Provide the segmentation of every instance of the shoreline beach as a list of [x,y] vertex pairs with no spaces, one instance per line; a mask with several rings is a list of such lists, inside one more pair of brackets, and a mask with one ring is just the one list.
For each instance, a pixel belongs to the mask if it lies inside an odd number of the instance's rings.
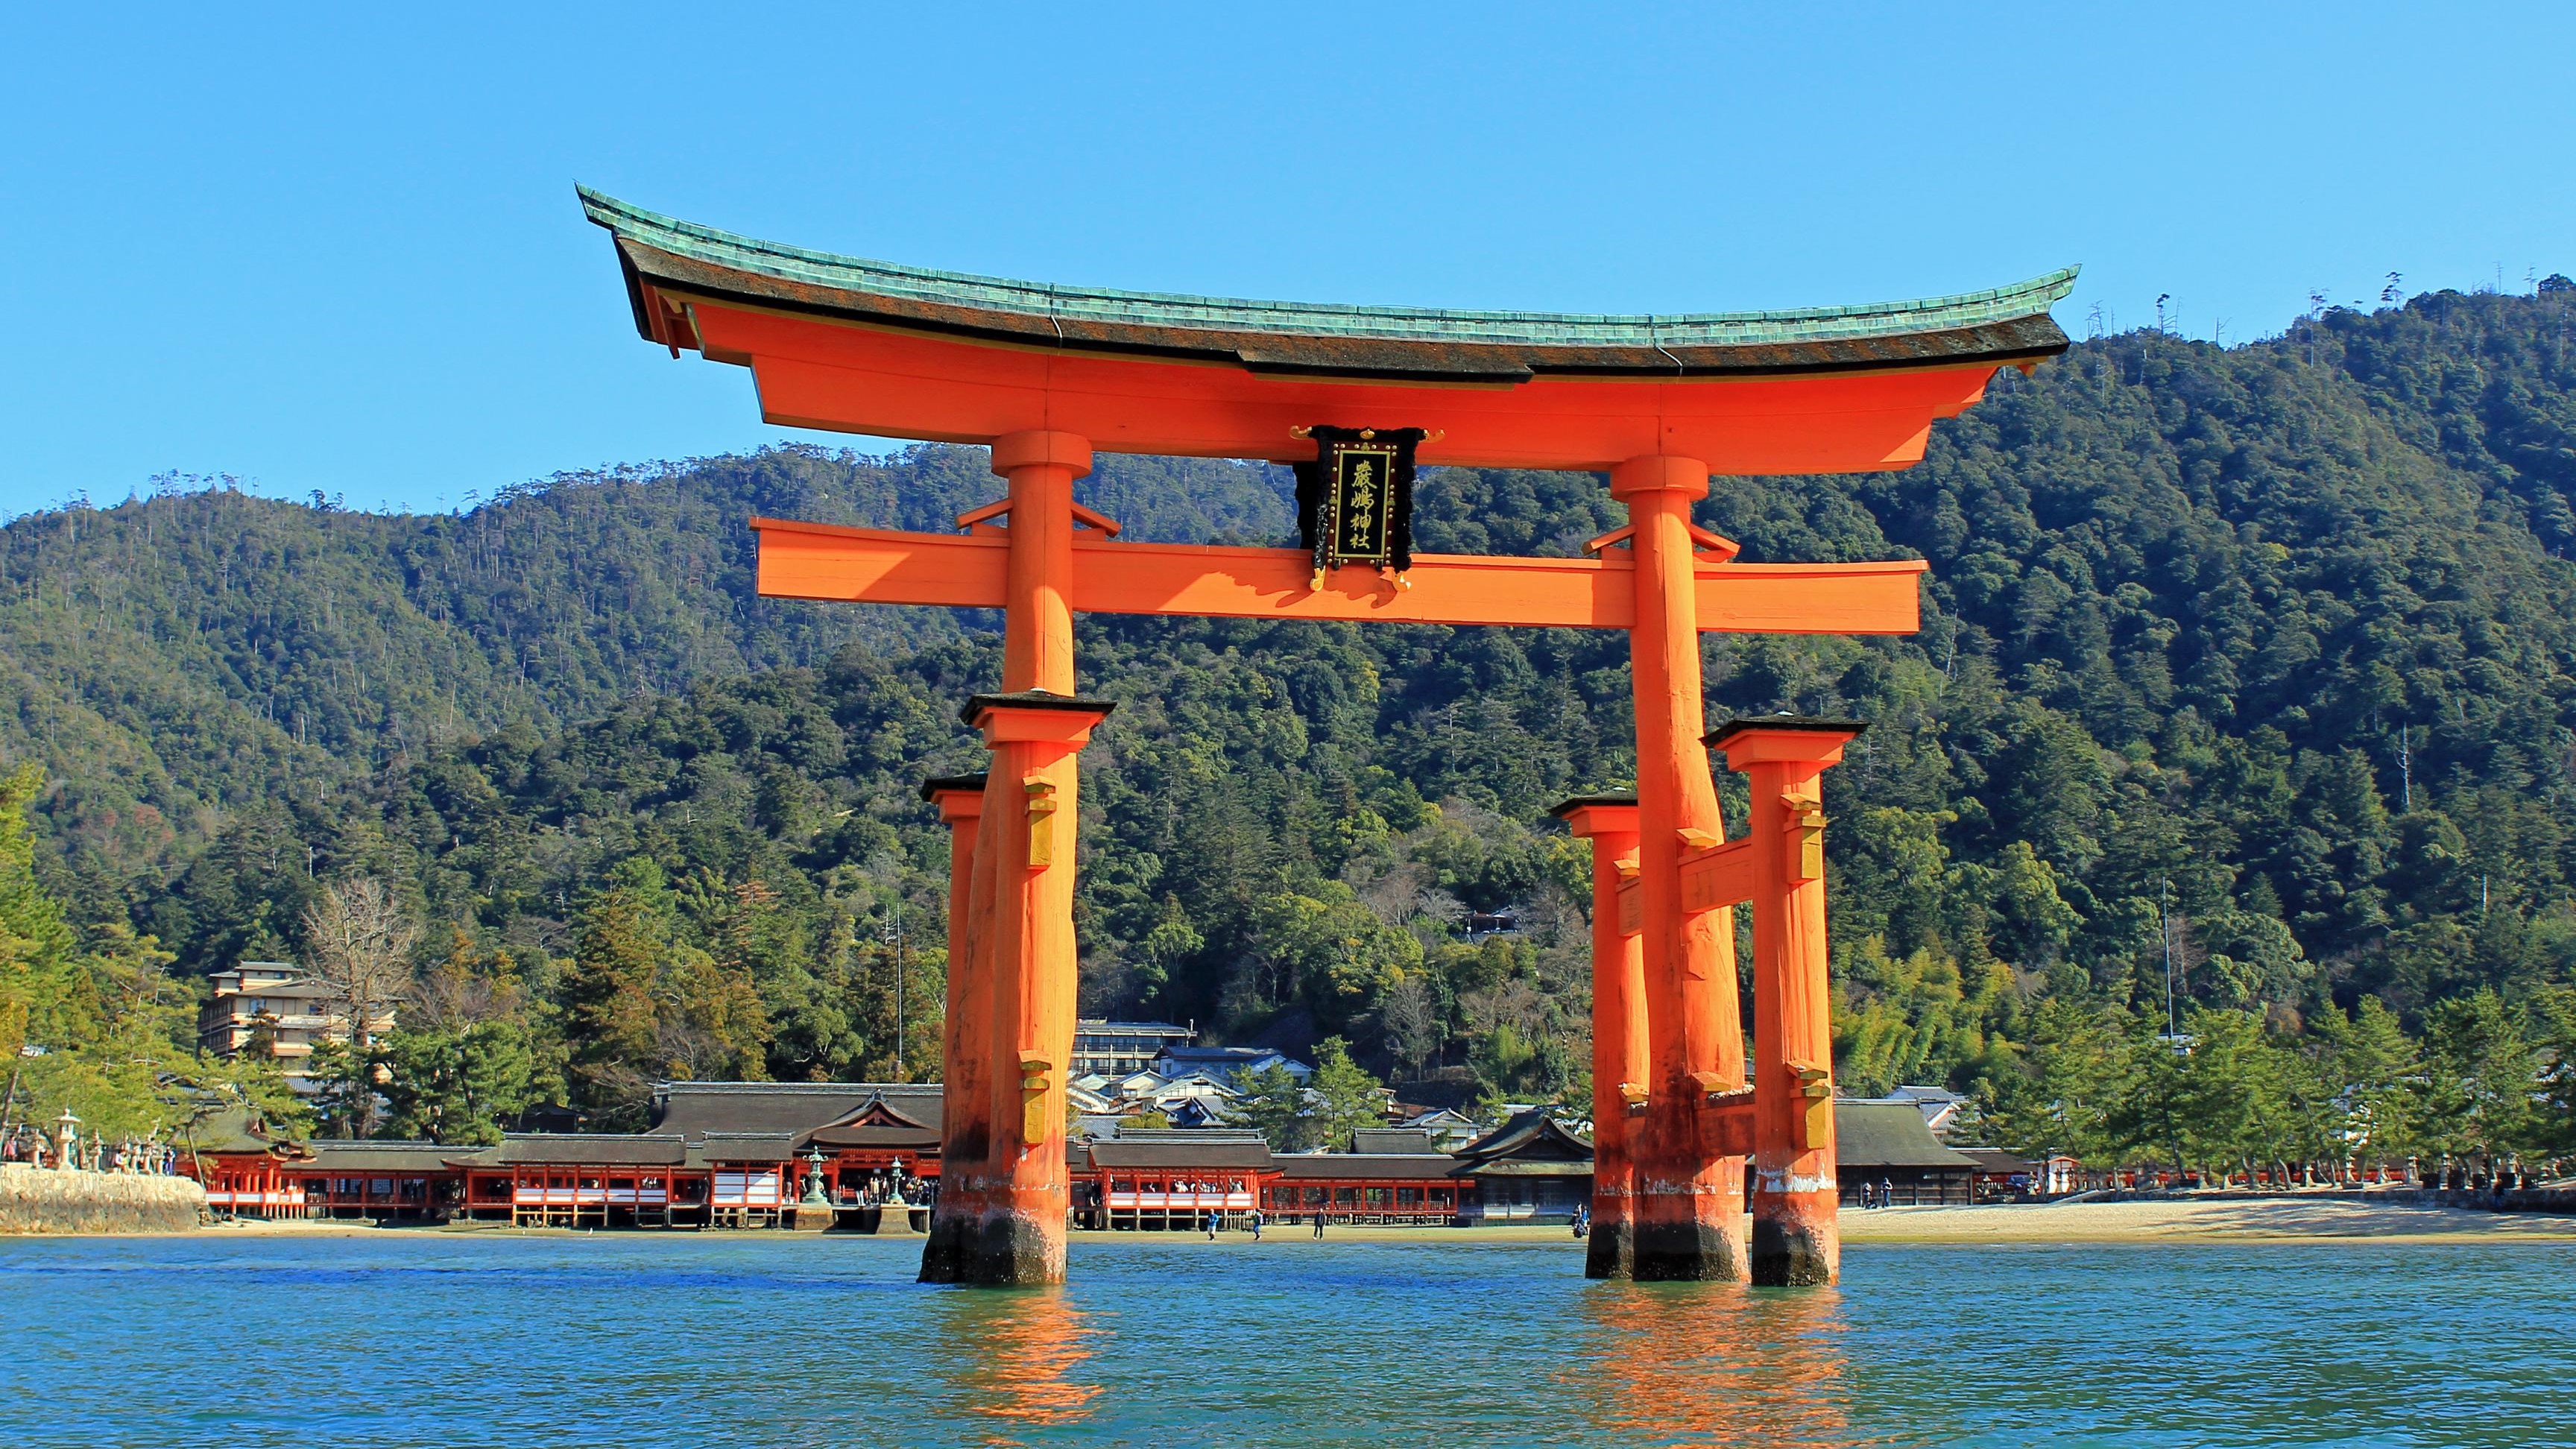
[[1843,1211],[1840,1220],[1845,1244],[2148,1244],[2171,1241],[2306,1241],[2348,1239],[2434,1243],[2507,1240],[2576,1241],[2576,1218],[2438,1207],[2411,1202],[2304,1196],[2277,1198],[2216,1198],[1949,1207],[1932,1206]]
[[[1876,1245],[2000,1244],[2141,1244],[2190,1241],[2277,1242],[2363,1240],[2426,1243],[2515,1241],[2576,1242],[2576,1217],[2484,1212],[2402,1202],[2300,1197],[2296,1198],[2232,1198],[1846,1209],[1840,1219],[1845,1244],[1863,1250]],[[389,1232],[534,1237],[643,1236],[638,1230],[585,1230],[418,1224],[380,1225],[360,1221],[240,1220],[164,1236],[355,1236]],[[1324,1242],[1576,1243],[1566,1226],[1517,1224],[1455,1228],[1393,1227],[1337,1224],[1328,1228]],[[1208,1244],[1198,1231],[1150,1234],[1076,1229],[1070,1242],[1139,1241]],[[1263,1245],[1315,1242],[1306,1224],[1272,1219]],[[1249,1233],[1231,1228],[1213,1246],[1249,1243]]]

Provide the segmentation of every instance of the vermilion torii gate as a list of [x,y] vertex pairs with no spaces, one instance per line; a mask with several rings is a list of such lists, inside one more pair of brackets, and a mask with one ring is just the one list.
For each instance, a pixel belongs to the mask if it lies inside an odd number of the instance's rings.
[[[1749,564],[1689,518],[1711,475],[1896,470],[1921,459],[1932,422],[1972,405],[2001,366],[2030,367],[2068,345],[2046,310],[2072,286],[2072,270],[1996,291],[1917,302],[1793,312],[1619,317],[1319,306],[1078,289],[930,271],[765,243],[662,217],[583,190],[588,216],[614,235],[639,333],[656,343],[751,368],[769,422],[898,438],[988,444],[1007,497],[960,517],[956,537],[757,519],[764,596],[1003,609],[1003,688],[965,707],[994,754],[988,774],[927,784],[954,833],[942,1189],[921,1273],[925,1280],[1012,1284],[1060,1280],[1069,1207],[1063,1124],[1076,991],[1072,910],[1078,752],[1110,705],[1077,695],[1070,618],[1085,611],[1628,629],[1639,762],[1636,795],[1572,800],[1560,812],[1595,845],[1595,1275],[1827,1283],[1838,1272],[1819,779],[1858,725],[1784,717],[1739,720],[1704,738],[1700,632],[1905,633],[1919,627],[1919,563]],[[1115,542],[1118,525],[1072,500],[1094,451],[1303,461],[1315,427],[1422,431],[1421,463],[1605,472],[1631,520],[1572,559],[1416,555],[1405,577],[1344,567],[1315,588],[1306,551]],[[1753,777],[1750,834],[1727,840],[1704,746]],[[1746,1073],[1731,911],[1754,908],[1755,1061]],[[1741,1212],[1747,1155],[1756,1166],[1749,1241]]]

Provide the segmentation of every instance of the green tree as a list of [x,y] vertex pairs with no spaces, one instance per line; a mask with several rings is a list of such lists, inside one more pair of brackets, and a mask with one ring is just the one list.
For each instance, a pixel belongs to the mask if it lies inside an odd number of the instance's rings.
[[2398,1016],[2377,998],[2364,996],[2349,1018],[2335,1011],[2320,1013],[2312,1022],[2326,1047],[2323,1078],[2341,1115],[2348,1150],[2367,1159],[2385,1161],[2422,1151],[2419,1135],[2421,1063],[2417,1046],[2404,1032]]
[[2186,1022],[2187,1045],[2175,1059],[2181,1072],[2173,1111],[2184,1160],[2209,1167],[2212,1181],[2223,1181],[2230,1171],[2242,1171],[2250,1182],[2258,1166],[2286,1164],[2292,1113],[2288,1064],[2273,1044],[2259,1017],[2242,1011],[2199,1009]]
[[30,1041],[47,1047],[80,1045],[99,1029],[99,1004],[77,961],[76,938],[61,908],[35,876],[35,844],[27,815],[43,789],[44,775],[36,765],[28,762],[0,778],[0,1015],[0,1021],[16,1039],[11,1047]]
[[1240,1070],[1235,1074],[1234,1120],[1243,1126],[1261,1133],[1274,1152],[1289,1153],[1306,1151],[1317,1145],[1318,1124],[1308,1111],[1305,1090],[1281,1063],[1273,1062],[1256,1071]]
[[1325,1023],[1343,1024],[1370,1007],[1423,957],[1420,941],[1410,933],[1387,926],[1345,883],[1328,880],[1307,893],[1286,890],[1263,896],[1254,902],[1252,922],[1256,998],[1262,1005],[1277,1006],[1302,1001]]
[[1382,1125],[1387,1097],[1384,1085],[1353,1060],[1344,1039],[1328,1038],[1318,1044],[1316,1066],[1309,1084],[1314,1122],[1313,1135],[1329,1151],[1352,1151],[1355,1129]]
[[2540,1056],[2518,1013],[2493,990],[2483,988],[2469,995],[2436,1004],[2428,1014],[2425,1048],[2426,1079],[2424,1114],[2429,1148],[2454,1154],[2516,1152],[2542,1146],[2534,1109]]
[[496,1019],[425,1030],[397,1029],[386,1037],[384,1059],[390,1075],[383,1091],[390,1108],[388,1126],[391,1135],[448,1144],[498,1143],[505,1123],[531,1105],[530,1085],[535,1063],[526,1028],[514,1020]]
[[2542,1077],[2538,1111],[2541,1118],[2535,1137],[2545,1150],[2562,1153],[2576,1148],[2576,985],[2554,984],[2541,988],[2534,1003],[2549,1064]]
[[663,876],[650,861],[632,862],[585,914],[575,955],[563,979],[565,1035],[571,1046],[571,1083],[583,1100],[612,1120],[639,1122],[652,1075],[659,1067],[660,1012],[653,993],[669,946],[661,911]]

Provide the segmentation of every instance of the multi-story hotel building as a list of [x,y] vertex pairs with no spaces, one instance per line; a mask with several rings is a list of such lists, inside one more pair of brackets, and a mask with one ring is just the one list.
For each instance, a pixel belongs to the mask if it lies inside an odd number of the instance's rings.
[[[306,1073],[303,1067],[319,1041],[347,1041],[350,1034],[347,1013],[328,986],[310,980],[290,962],[247,961],[210,977],[214,994],[200,1009],[199,1040],[204,1048],[227,1061],[263,1039],[270,1055],[285,1064],[289,1078],[301,1085]],[[388,1007],[369,1023],[371,1035],[392,1030],[395,1016]]]

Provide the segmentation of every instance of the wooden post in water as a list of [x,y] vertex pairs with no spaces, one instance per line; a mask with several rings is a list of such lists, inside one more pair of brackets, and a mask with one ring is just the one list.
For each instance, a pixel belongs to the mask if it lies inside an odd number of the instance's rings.
[[968,988],[950,1025],[950,1060],[967,1067],[967,1079],[945,1082],[941,1198],[923,1254],[922,1280],[1000,1285],[1062,1282],[1069,1201],[1063,1118],[1075,1012],[1077,954],[1072,922],[1079,750],[1112,706],[1075,697],[1071,628],[1073,480],[1091,467],[1089,443],[1069,433],[1038,431],[1008,434],[994,442],[993,470],[1010,481],[1002,693],[970,699],[964,717],[993,751],[974,841],[964,935]]
[[1820,775],[1865,727],[1852,721],[1776,716],[1739,719],[1710,734],[1709,744],[1724,751],[1730,768],[1749,774],[1755,992],[1755,1126],[1751,1278],[1761,1285],[1828,1284],[1839,1278],[1837,1182]]
[[[965,1028],[990,1018],[989,962],[976,959],[974,902],[979,830],[988,776],[976,774],[934,777],[924,781],[921,794],[937,808],[951,835],[945,1028],[942,1047],[943,1122],[942,1162],[960,1165],[954,1176],[944,1171],[934,1215],[945,1220],[972,1222],[982,1206],[964,1166],[981,1163],[989,1149],[991,1130],[983,1083],[989,1068],[989,1045],[980,1031]],[[930,1242],[948,1245],[936,1269],[926,1252],[923,1277],[935,1281],[956,1281],[956,1249],[963,1237],[953,1229],[944,1236],[934,1227]]]
[[1648,1024],[1639,933],[1635,923],[1623,919],[1621,884],[1638,870],[1638,807],[1635,795],[1596,795],[1567,800],[1554,813],[1567,820],[1574,835],[1592,842],[1593,1050],[1592,1054],[1595,1167],[1585,1274],[1596,1279],[1633,1276],[1635,1183],[1631,1146],[1631,1113],[1643,1109],[1649,1077]]
[[1681,855],[1724,841],[1723,822],[1702,740],[1704,717],[1691,504],[1707,492],[1708,467],[1694,457],[1652,456],[1631,459],[1611,472],[1611,492],[1629,508],[1636,594],[1631,640],[1638,773],[1640,950],[1651,1059],[1646,1113],[1634,1151],[1636,1186],[1633,1273],[1638,1279],[1739,1280],[1745,1276],[1741,1158],[1706,1151],[1700,1118],[1710,1095],[1742,1086],[1743,1062],[1731,910],[1687,911],[1681,897]]

